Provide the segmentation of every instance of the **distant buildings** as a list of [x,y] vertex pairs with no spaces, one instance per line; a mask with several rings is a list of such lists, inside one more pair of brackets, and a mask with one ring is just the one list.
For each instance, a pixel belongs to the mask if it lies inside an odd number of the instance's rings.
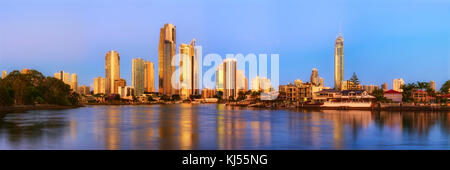
[[239,94],[239,91],[241,91],[245,93],[247,90],[248,92],[248,84],[247,79],[244,74],[244,71],[242,70],[237,70],[236,80],[237,82],[236,88],[237,88]]
[[254,77],[256,78],[251,79],[250,85],[251,91],[259,91],[260,89],[260,77],[258,76]]
[[299,86],[303,83],[302,80],[298,79],[297,78],[294,82],[295,87],[296,86]]
[[405,84],[403,79],[399,78],[400,79],[394,79],[393,82],[393,90],[400,92],[403,92],[403,89],[401,89],[401,86]]
[[90,93],[90,87],[88,86],[83,85],[83,86],[78,87],[78,93],[82,94],[83,95],[89,95]]
[[429,84],[430,88],[434,91],[436,91],[436,85],[435,81],[430,81]]
[[145,79],[145,74],[144,70],[145,64],[144,60],[141,58],[136,58],[132,59],[132,81],[131,86],[133,87],[135,91],[135,95],[139,96],[143,94],[144,93]]
[[362,90],[364,90],[368,92],[369,93],[371,93],[375,90],[379,89],[379,87],[375,85],[362,85]]
[[102,76],[98,76],[100,77],[94,78],[94,94],[105,94],[106,92],[106,79],[101,77]]
[[315,86],[319,86],[320,82],[318,74],[318,70],[315,68],[313,68],[312,71],[310,78],[310,80],[311,84]]
[[144,68],[145,76],[144,74],[145,78],[144,91],[147,92],[153,92],[155,91],[155,87],[154,74],[155,76],[154,67],[154,63],[146,60]]
[[338,90],[341,90],[341,85],[344,80],[344,39],[342,35],[340,33],[339,35],[336,39],[335,44],[334,65],[334,88]]
[[388,87],[387,83],[383,83],[381,86],[382,90],[384,91],[388,91]]
[[175,67],[171,63],[176,54],[176,27],[172,24],[165,24],[160,30],[159,53],[159,68],[158,72],[159,76],[159,91],[161,94],[170,95],[175,94],[175,90],[172,86],[171,78],[172,80],[172,75],[175,71]]
[[114,82],[116,79],[120,79],[120,54],[116,51],[108,51],[105,56],[105,77],[106,81],[105,94],[117,94],[117,91],[113,91],[116,89],[114,85]]

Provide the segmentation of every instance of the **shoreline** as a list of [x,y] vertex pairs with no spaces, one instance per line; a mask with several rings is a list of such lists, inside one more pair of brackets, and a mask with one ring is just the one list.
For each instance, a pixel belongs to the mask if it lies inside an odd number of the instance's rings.
[[83,107],[86,105],[63,106],[59,105],[24,105],[22,106],[10,106],[0,107],[0,113],[10,113],[25,112],[31,110],[54,110],[67,109]]

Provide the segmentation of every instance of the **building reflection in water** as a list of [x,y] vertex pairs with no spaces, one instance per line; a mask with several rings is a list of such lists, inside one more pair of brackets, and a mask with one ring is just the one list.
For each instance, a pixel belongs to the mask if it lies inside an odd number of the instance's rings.
[[393,112],[326,110],[319,111],[303,110],[254,110],[247,108],[235,108],[220,104],[200,105],[178,104],[176,105],[115,106],[91,106],[75,109],[52,111],[32,111],[25,113],[0,114],[0,149],[450,149],[450,112]]
[[216,106],[217,111],[216,118],[217,144],[218,149],[249,149],[262,148],[270,146],[272,137],[271,134],[271,122],[270,115],[263,110],[259,111],[254,111],[246,109],[247,108],[242,109],[238,107],[231,107],[220,104]]

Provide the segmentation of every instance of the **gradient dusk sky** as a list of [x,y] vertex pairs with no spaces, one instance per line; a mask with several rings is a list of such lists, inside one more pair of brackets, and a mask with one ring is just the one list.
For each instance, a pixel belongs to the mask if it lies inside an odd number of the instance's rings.
[[341,24],[345,48],[345,79],[349,79],[355,71],[363,84],[381,84],[386,81],[391,89],[393,78],[403,78],[406,83],[410,82],[435,80],[438,89],[450,76],[450,1],[438,0],[327,0],[302,1],[228,0],[213,1],[206,0],[178,1],[168,0],[160,1],[128,0],[124,1],[102,0],[0,0],[0,70],[10,71],[24,68],[35,69],[48,76],[61,70],[71,73],[77,73],[79,85],[92,85],[94,77],[104,76],[105,53],[109,50],[117,50],[121,57],[121,77],[126,79],[127,85],[131,85],[131,58],[141,57],[155,63],[155,78],[157,73],[159,30],[166,23],[173,23],[177,28],[177,52],[179,43],[188,43],[193,37],[203,49],[203,56],[209,53],[217,53],[223,56],[229,53],[256,53],[280,54],[280,84],[286,84],[298,78],[308,82],[312,68],[317,68],[320,76],[324,78],[326,86],[333,87],[334,61],[334,44]]

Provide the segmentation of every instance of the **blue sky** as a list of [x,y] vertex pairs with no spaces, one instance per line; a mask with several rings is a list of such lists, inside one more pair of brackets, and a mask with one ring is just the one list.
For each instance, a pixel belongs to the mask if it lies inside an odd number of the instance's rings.
[[381,84],[386,81],[391,89],[393,78],[402,78],[407,82],[435,80],[438,88],[450,77],[450,1],[436,0],[368,0],[364,1],[356,0],[273,1],[257,0],[240,1],[236,0],[211,2],[206,0],[180,1],[167,0],[163,1],[139,1],[135,0],[119,1],[110,0],[84,1],[68,0],[64,1],[52,0],[29,1],[21,0],[0,0],[0,70],[11,71],[15,69],[29,68],[36,69],[49,76],[60,70],[78,74],[79,84],[91,85],[96,76],[104,76],[104,55],[109,50],[117,50],[121,55],[121,76],[131,83],[131,58],[141,57],[157,63],[159,34],[159,30],[167,21],[177,26],[177,45],[188,42],[194,37],[203,48],[203,55],[210,53],[217,53],[223,56],[229,53],[268,53],[280,54],[280,84],[286,84],[296,79],[308,81],[312,68],[318,68],[320,76],[324,78],[326,86],[333,86],[333,62],[334,44],[341,22],[345,48],[345,80],[355,71],[363,84]]

